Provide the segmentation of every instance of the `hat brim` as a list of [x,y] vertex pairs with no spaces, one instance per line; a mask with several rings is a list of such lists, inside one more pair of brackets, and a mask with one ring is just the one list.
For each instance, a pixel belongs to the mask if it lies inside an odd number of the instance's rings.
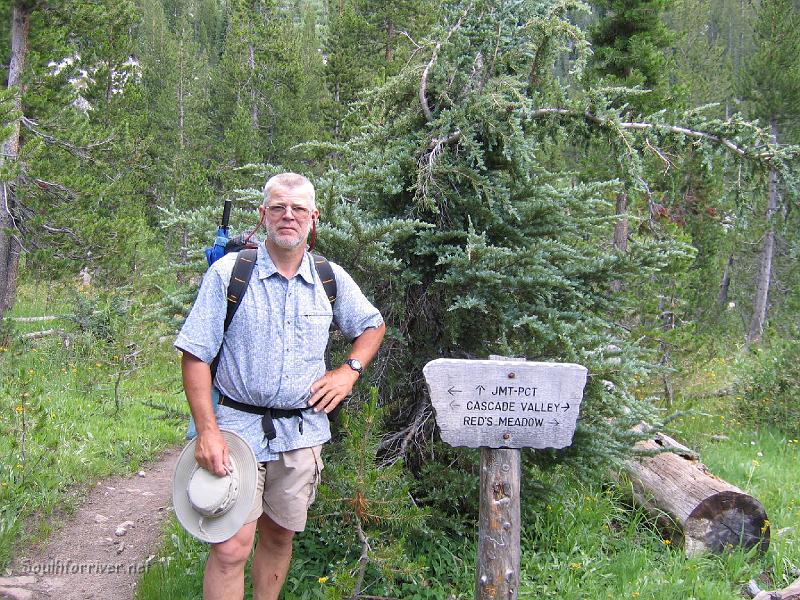
[[177,462],[173,478],[173,505],[177,519],[188,532],[199,540],[209,543],[219,543],[231,538],[246,522],[247,517],[252,509],[255,499],[258,481],[258,464],[254,452],[246,441],[234,432],[226,430],[221,430],[229,450],[229,455],[234,468],[238,472],[239,480],[237,497],[232,507],[223,515],[216,517],[205,517],[191,505],[187,492],[189,481],[198,465],[195,458],[196,438],[189,442],[182,451]]

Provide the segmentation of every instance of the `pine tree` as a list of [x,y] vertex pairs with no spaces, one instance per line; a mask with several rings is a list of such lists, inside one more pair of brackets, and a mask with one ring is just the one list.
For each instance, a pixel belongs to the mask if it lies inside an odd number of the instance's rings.
[[[724,138],[736,135],[741,144],[759,145],[766,138],[748,126],[705,119],[702,113],[685,114],[687,128],[676,128],[659,115],[638,123],[628,121],[628,108],[618,102],[617,90],[595,86],[579,89],[576,78],[554,78],[552,65],[561,53],[577,52],[570,67],[580,68],[586,36],[566,19],[564,7],[529,1],[508,6],[489,1],[448,4],[446,24],[433,32],[407,67],[364,100],[376,109],[369,124],[341,150],[341,168],[329,173],[323,193],[352,203],[389,229],[393,219],[418,219],[417,235],[390,249],[402,267],[398,277],[364,277],[389,323],[398,324],[382,359],[401,375],[401,382],[387,374],[379,383],[386,402],[391,404],[398,433],[388,442],[406,439],[430,413],[419,373],[425,362],[441,356],[485,358],[488,354],[521,355],[533,360],[578,362],[588,366],[593,375],[588,386],[575,443],[562,453],[537,453],[535,457],[570,459],[578,469],[597,473],[597,462],[625,455],[631,438],[629,426],[643,418],[655,418],[648,403],[634,397],[633,382],[648,371],[643,348],[615,323],[628,311],[626,296],[613,294],[612,282],[623,281],[633,289],[649,289],[653,275],[687,264],[693,252],[666,232],[633,237],[625,255],[608,248],[615,218],[613,199],[621,189],[619,181],[596,179],[596,169],[577,173],[564,167],[589,141],[598,140],[630,189],[647,192],[652,148],[680,149],[675,134],[704,142],[695,151],[709,160],[737,146]],[[348,246],[344,232],[339,253],[354,256],[343,264],[358,264],[369,251],[362,242]],[[640,318],[658,321],[655,311]],[[347,204],[328,209],[351,211]]]
[[592,70],[605,79],[611,85],[640,86],[651,93],[626,99],[633,111],[643,114],[648,114],[664,107],[665,102],[671,95],[665,51],[672,41],[673,36],[664,22],[664,13],[673,4],[673,0],[601,0],[595,4],[599,10],[599,20],[591,29],[591,38],[593,51]]
[[400,462],[382,467],[378,467],[382,412],[377,405],[377,390],[373,387],[369,398],[353,416],[343,412],[341,428],[345,435],[333,453],[326,458],[325,480],[320,487],[317,511],[330,523],[334,523],[342,549],[361,549],[358,553],[351,552],[345,555],[344,564],[327,578],[332,598],[347,598],[358,597],[366,590],[381,590],[383,595],[398,596],[392,584],[400,576],[406,579],[421,577],[423,566],[409,560],[405,546],[407,537],[421,530],[426,512],[410,501],[410,476]]

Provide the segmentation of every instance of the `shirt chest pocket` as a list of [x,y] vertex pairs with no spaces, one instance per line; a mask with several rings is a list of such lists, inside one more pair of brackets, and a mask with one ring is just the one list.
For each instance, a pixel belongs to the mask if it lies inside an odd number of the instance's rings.
[[330,327],[332,320],[332,314],[319,311],[308,311],[297,316],[297,343],[302,355],[305,360],[314,361],[324,360],[324,355],[328,340]]

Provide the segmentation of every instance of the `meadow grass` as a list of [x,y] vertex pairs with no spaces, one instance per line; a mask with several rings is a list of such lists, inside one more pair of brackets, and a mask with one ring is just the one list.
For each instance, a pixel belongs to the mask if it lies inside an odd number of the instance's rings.
[[[15,334],[0,347],[0,508],[0,567],[7,565],[19,548],[44,538],[72,509],[92,482],[111,474],[134,472],[163,449],[178,444],[182,436],[177,414],[186,413],[175,355],[168,342],[137,332],[138,316],[134,309],[109,321],[100,338],[97,331],[83,331],[70,318],[56,322],[14,323],[16,333],[54,328],[65,329],[65,334],[24,341]],[[74,292],[66,287],[33,285],[21,286],[17,306],[10,316],[69,315],[74,309]]]

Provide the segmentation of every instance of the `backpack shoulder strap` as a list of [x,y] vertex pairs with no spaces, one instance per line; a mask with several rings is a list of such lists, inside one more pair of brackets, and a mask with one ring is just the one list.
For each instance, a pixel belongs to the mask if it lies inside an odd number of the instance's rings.
[[322,283],[325,292],[332,307],[336,301],[337,291],[337,284],[333,270],[328,260],[321,255],[315,254],[311,254],[318,274]]
[[[248,248],[239,251],[233,268],[227,291],[227,305],[223,331],[226,332],[240,304],[240,301],[244,294],[248,286],[256,260],[257,254],[257,250]],[[220,351],[213,360],[210,366],[213,383],[219,363],[221,351],[220,347]]]
[[257,249],[244,249],[239,251],[233,268],[227,291],[227,304],[226,315],[224,323],[224,330],[226,332],[239,306],[240,301],[247,289],[256,260],[257,254]]

